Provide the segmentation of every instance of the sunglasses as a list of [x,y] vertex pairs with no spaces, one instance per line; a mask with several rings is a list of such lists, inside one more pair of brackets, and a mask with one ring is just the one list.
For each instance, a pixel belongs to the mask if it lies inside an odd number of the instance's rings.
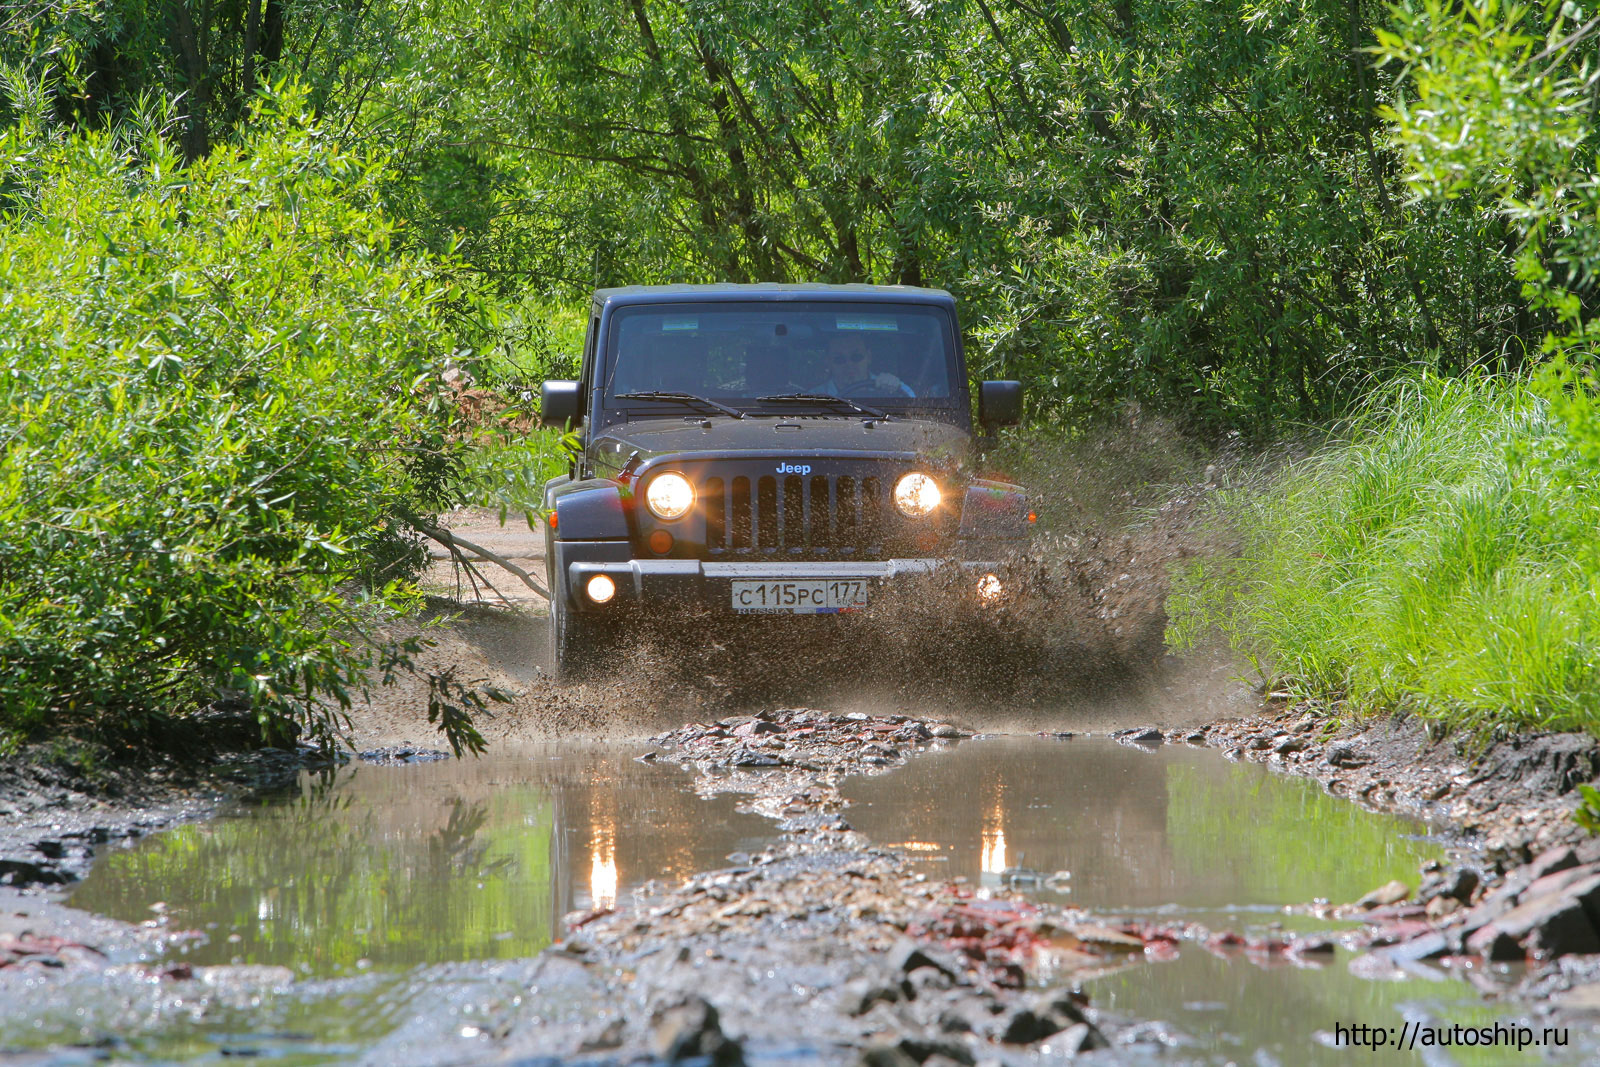
[[835,354],[828,356],[827,360],[830,365],[837,365],[858,363],[864,361],[868,358],[868,353],[864,352],[854,352],[856,353]]

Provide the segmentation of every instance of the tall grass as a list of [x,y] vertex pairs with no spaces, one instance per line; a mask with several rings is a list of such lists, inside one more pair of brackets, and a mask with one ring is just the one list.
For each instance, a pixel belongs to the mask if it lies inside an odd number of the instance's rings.
[[1180,578],[1172,604],[1179,644],[1214,624],[1278,678],[1279,684],[1302,695],[1345,698],[1356,710],[1407,708],[1424,716],[1476,730],[1500,727],[1600,730],[1600,610],[1598,606],[1600,491],[1592,470],[1567,443],[1567,427],[1528,384],[1491,379],[1429,379],[1400,382],[1381,391],[1335,443],[1274,477],[1267,487],[1241,487],[1224,494],[1222,510],[1241,540],[1237,558],[1196,565]]

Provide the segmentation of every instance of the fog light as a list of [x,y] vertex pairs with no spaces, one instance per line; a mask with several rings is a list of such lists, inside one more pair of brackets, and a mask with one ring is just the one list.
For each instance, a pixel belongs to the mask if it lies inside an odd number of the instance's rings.
[[992,604],[1000,600],[1004,592],[1003,585],[995,574],[990,573],[984,575],[977,584],[977,592],[979,600],[986,604]]
[[596,604],[605,604],[615,597],[616,586],[613,580],[607,575],[601,574],[592,576],[588,581],[585,587],[586,593],[589,599]]
[[666,472],[652,479],[646,490],[646,504],[651,513],[663,521],[670,521],[680,518],[689,512],[694,503],[695,495],[692,485],[683,475],[673,472]]
[[920,472],[913,472],[902,477],[895,486],[893,495],[896,506],[901,513],[911,518],[924,518],[938,507],[942,498],[941,490],[932,477]]

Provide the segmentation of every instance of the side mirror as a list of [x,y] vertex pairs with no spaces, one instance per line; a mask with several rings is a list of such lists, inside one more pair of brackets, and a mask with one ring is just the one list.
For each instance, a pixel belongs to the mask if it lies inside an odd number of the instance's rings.
[[979,388],[979,422],[985,427],[1017,424],[1021,421],[1023,398],[1022,383],[1012,380],[981,381]]
[[581,382],[573,380],[549,380],[542,383],[540,395],[540,419],[543,426],[564,427],[571,421],[580,417]]

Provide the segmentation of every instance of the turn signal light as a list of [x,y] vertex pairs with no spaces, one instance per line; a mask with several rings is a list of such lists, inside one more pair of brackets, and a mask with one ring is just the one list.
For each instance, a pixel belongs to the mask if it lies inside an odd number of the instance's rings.
[[651,533],[648,539],[648,544],[651,551],[658,555],[665,555],[673,549],[674,539],[670,532],[666,530],[656,530]]

